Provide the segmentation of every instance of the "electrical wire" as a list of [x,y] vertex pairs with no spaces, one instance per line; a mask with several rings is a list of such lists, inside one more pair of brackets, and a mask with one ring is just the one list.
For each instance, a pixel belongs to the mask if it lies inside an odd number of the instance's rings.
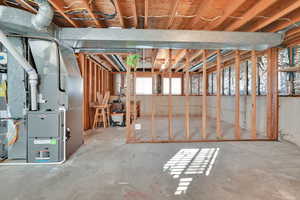
[[[114,10],[115,11],[111,14],[106,13],[99,11],[93,11],[92,10],[93,14],[104,16],[102,17],[98,17],[94,18],[90,17],[70,17],[70,19],[77,21],[92,21],[96,19],[97,20],[114,20],[117,15],[117,11],[115,3],[111,0],[110,1],[113,6]],[[76,5],[84,3],[81,1],[74,1],[69,5],[65,6],[64,8],[69,10],[64,11],[65,14],[70,15],[89,15],[89,13],[85,7],[71,8],[75,6]],[[193,15],[183,15],[176,13],[175,18],[193,18],[197,17],[202,21],[211,23],[219,19],[224,16],[223,15],[219,15],[214,17],[208,18],[208,17]],[[151,16],[148,16],[148,18],[168,18],[172,16],[170,15],[155,15]],[[4,0],[5,3],[9,3],[14,5],[17,6],[21,6],[17,1],[13,0]],[[285,21],[292,22],[294,21],[292,19],[285,17],[281,17],[283,18],[278,18],[277,21]],[[241,20],[245,18],[241,16],[228,16],[228,18],[237,19]],[[264,16],[260,15],[261,16],[255,16],[252,18],[260,18],[267,19],[272,18],[268,16]],[[123,16],[123,19],[127,19],[129,20],[134,18],[136,16]],[[94,0],[89,0],[88,4],[89,6],[96,1]],[[63,18],[59,13],[55,13],[55,16]],[[299,24],[295,23],[293,23],[292,26],[299,27]],[[35,3],[35,1],[33,0],[27,0],[27,1]],[[142,15],[143,16],[137,16],[141,18],[145,18],[146,17]]]
[[[211,23],[218,20],[219,19],[224,16],[219,15],[211,18],[209,18],[202,16],[198,16],[198,18],[203,21]],[[69,17],[73,20],[84,21],[90,21],[95,20],[94,18],[88,17]],[[197,15],[182,15],[178,14],[173,17],[178,18],[193,18],[197,17]],[[172,16],[170,15],[155,15],[151,16],[148,16],[148,18],[168,18]],[[285,21],[292,22],[293,20],[289,18],[284,17],[282,18],[278,18],[277,21]],[[83,10],[72,13],[73,14],[81,14],[88,15],[88,13],[86,10]],[[98,20],[111,20],[115,18],[113,17],[103,17],[101,18],[96,18],[97,21]],[[240,20],[244,19],[244,17],[238,16],[228,16],[228,18],[236,19]],[[125,19],[129,20],[134,18],[136,16],[123,16],[123,19]],[[255,16],[252,18],[262,18],[267,19],[272,17],[264,16]],[[300,26],[296,23],[291,24],[297,27]],[[101,15],[101,12],[94,12],[92,13],[97,14]],[[144,18],[146,17],[142,15],[141,15],[137,17]]]
[[[114,4],[113,0],[110,0],[111,4],[113,5],[114,11],[112,14],[105,13],[100,11],[93,11],[92,10],[93,14],[104,16],[104,18],[98,18],[101,19],[112,19],[116,17],[117,15],[117,11],[115,3]],[[82,7],[80,8],[74,8],[64,11],[65,14],[71,15],[75,15],[82,14],[87,15],[89,14],[87,10],[87,8]],[[94,1],[92,0],[90,1],[89,1],[88,5],[89,5]],[[73,6],[74,4],[75,3],[77,2],[73,2]]]

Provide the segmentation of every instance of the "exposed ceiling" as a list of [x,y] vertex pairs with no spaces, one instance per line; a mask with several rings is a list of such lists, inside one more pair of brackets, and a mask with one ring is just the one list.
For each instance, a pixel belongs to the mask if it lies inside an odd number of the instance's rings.
[[[214,30],[224,31],[269,32],[277,32],[281,30],[290,29],[286,33],[284,44],[289,46],[300,43],[300,18],[300,0],[193,0],[48,0],[55,9],[55,16],[54,21],[58,26],[65,27],[81,27],[120,28],[153,29]],[[36,12],[37,7],[33,0],[0,0],[0,3],[9,6],[18,7],[34,13]],[[166,63],[167,57],[165,49],[154,53],[147,50],[145,60],[154,60],[155,65],[160,67]],[[184,59],[184,50],[172,50],[174,66]],[[192,54],[196,58],[201,55],[201,51],[193,50]]]

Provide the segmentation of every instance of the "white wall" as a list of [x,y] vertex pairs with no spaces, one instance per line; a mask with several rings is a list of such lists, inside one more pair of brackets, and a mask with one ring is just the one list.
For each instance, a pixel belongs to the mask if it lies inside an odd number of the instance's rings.
[[280,97],[279,119],[279,128],[280,134],[282,138],[287,140],[300,146],[300,116],[299,118],[300,110],[300,98],[298,97]]

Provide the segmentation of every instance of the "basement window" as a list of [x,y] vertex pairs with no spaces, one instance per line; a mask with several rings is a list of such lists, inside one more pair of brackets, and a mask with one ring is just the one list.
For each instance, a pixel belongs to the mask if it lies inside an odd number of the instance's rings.
[[[181,95],[182,93],[182,82],[181,78],[171,78],[171,94],[174,95]],[[163,78],[163,93],[164,95],[168,95],[169,93],[169,78]]]
[[152,93],[152,77],[137,77],[136,80],[136,94],[139,95],[151,95]]

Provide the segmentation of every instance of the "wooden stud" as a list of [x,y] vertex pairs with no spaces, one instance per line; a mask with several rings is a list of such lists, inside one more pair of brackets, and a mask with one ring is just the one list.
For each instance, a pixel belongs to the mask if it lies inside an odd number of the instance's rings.
[[216,127],[217,139],[221,139],[222,138],[221,127],[221,58],[221,52],[219,49],[217,52],[217,69],[216,80],[217,84],[216,105]]
[[80,66],[81,70],[83,79],[83,126],[84,130],[88,129],[87,122],[87,117],[86,113],[88,112],[87,104],[88,105],[87,101],[86,78],[86,72],[85,63],[86,65],[85,59],[85,55],[81,53],[80,55],[79,53],[79,61],[80,61],[79,63],[81,67]]
[[94,64],[93,67],[94,68],[92,76],[93,76],[94,84],[93,82],[94,93],[93,98],[94,96],[93,101],[96,102],[97,100],[97,74],[96,76],[97,72],[97,67],[98,69],[97,65]]
[[251,79],[252,77],[251,86],[251,90],[252,104],[251,121],[251,137],[252,139],[256,139],[257,135],[256,126],[256,114],[257,106],[256,97],[256,93],[257,89],[256,89],[257,71],[257,56],[255,50],[252,50],[251,53],[252,70],[252,74]]
[[103,82],[104,78],[104,71],[105,70],[101,69],[101,93],[104,94],[104,89],[105,91],[104,86],[104,80]]
[[241,51],[237,50],[235,52],[235,137],[236,139],[240,139],[241,138],[240,127],[240,52]]
[[86,129],[89,129],[91,124],[92,120],[89,113],[90,113],[90,62],[85,55],[85,79],[86,99]]
[[136,65],[133,70],[134,71],[133,74],[133,107],[134,105],[133,112],[134,115],[133,116],[133,123],[135,126],[136,122],[136,118],[137,116],[136,111],[137,113],[136,104]]
[[189,76],[189,72],[188,68],[190,67],[190,54],[189,50],[187,50],[186,55],[185,71],[184,78],[184,86],[185,104],[185,135],[186,139],[190,140],[190,106],[189,91],[190,85],[189,80],[190,82]]
[[107,71],[103,70],[103,93],[107,92],[106,91],[106,72]]
[[90,104],[93,98],[92,95],[93,91],[92,93],[93,90],[92,89],[93,84],[92,79],[93,68],[92,67],[93,63],[89,60],[89,67],[88,65],[89,69],[89,100]]
[[168,103],[168,131],[169,139],[173,139],[173,111],[172,94],[172,62],[172,49],[169,49],[169,57],[168,55],[169,61],[169,68],[168,72],[169,80],[169,86]]
[[207,52],[205,49],[203,52],[203,70],[202,85],[203,89],[202,100],[202,135],[201,133],[202,139],[206,139],[207,137],[207,102],[207,67]]
[[[100,94],[102,94],[101,91],[102,93],[101,88],[101,67],[98,71],[98,78],[99,76],[98,83],[98,90]],[[101,103],[100,101],[99,103]]]
[[[151,68],[152,82],[152,87],[151,104],[152,104],[151,109],[151,137],[153,141],[156,137],[155,128],[155,93],[154,95],[155,89],[155,79],[154,66],[153,64]],[[152,54],[153,54],[152,58],[152,62],[150,63],[153,63],[155,58],[155,50],[152,50]]]
[[88,68],[89,68],[88,73],[88,77],[89,81],[88,86],[89,89],[88,90],[89,100],[88,98],[89,105],[88,103],[89,107],[88,106],[89,110],[89,120],[90,118],[89,123],[90,121],[89,127],[92,127],[93,117],[94,116],[92,112],[91,111],[91,107],[90,107],[93,100],[93,75],[92,77],[93,71],[93,62],[89,59],[88,58],[89,63]]
[[127,132],[126,137],[128,143],[129,140],[132,136],[131,120],[130,119],[131,107],[130,109],[131,103],[130,101],[131,97],[131,70],[130,66],[127,65],[126,80],[126,128]]
[[268,58],[267,79],[267,130],[267,136],[269,139],[273,139],[277,140],[278,138],[278,85],[278,49],[276,48],[272,48],[268,50]]
[[98,82],[99,84],[99,79],[98,72],[100,68],[98,67],[97,66],[95,73],[96,80],[95,80],[96,94],[96,102],[98,102],[97,95],[97,94],[99,91],[99,89],[98,84],[99,86]]

